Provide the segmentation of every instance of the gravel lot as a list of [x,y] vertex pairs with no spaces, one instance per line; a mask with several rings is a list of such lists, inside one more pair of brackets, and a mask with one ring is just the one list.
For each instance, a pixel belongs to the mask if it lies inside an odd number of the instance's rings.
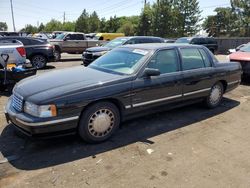
[[[78,137],[64,137],[48,140],[32,140],[15,133],[13,127],[6,123],[2,109],[8,98],[7,94],[0,93],[0,188],[13,187],[69,187],[163,187],[226,187],[240,187],[244,188],[250,187],[250,112],[250,83],[244,83],[237,89],[226,95],[221,106],[213,110],[208,110],[200,104],[190,106],[137,119],[124,123],[122,127],[112,139],[104,143],[96,145],[90,145],[83,142]],[[38,74],[56,69],[80,65],[79,55],[64,55],[64,61],[50,64],[46,70],[41,70]],[[219,56],[220,61],[226,56]]]

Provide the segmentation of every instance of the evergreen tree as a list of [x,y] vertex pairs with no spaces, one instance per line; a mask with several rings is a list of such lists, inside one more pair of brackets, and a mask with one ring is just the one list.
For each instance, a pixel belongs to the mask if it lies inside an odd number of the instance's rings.
[[89,33],[89,15],[86,10],[85,8],[82,13],[79,18],[78,18],[76,22],[75,29],[78,33],[79,32]]
[[165,37],[169,37],[175,35],[174,33],[175,29],[175,25],[173,23],[174,18],[173,16],[172,1],[170,0],[157,0],[157,1],[153,6],[153,24],[152,22],[153,30],[153,34],[156,36]]
[[89,20],[89,31],[92,33],[97,32],[99,29],[100,25],[100,21],[98,16],[96,12],[95,11],[90,15]]
[[249,37],[250,35],[250,1],[248,0],[231,0],[231,3],[232,9],[235,14],[239,19],[239,22],[238,20],[239,25],[238,26],[242,27],[243,31],[243,36]]
[[153,12],[151,7],[149,3],[147,3],[144,7],[144,9],[143,9],[139,19],[139,22],[137,31],[138,35],[142,35],[146,36],[147,35],[151,35],[152,20]]
[[100,24],[99,31],[102,32],[106,32],[106,19],[104,18],[102,18],[100,22]]
[[196,34],[199,29],[199,25],[198,25],[201,20],[200,17],[201,17],[201,13],[198,0],[174,0],[174,5],[179,11],[179,22],[180,28],[179,28],[181,36],[191,36],[195,34]]
[[41,23],[38,28],[38,30],[39,32],[44,31],[45,27],[43,23]]

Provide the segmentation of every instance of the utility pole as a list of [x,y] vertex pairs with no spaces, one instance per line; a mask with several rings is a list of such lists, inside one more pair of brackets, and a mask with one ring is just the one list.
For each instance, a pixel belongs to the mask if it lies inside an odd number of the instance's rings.
[[13,7],[12,0],[10,0],[11,6],[12,17],[13,27],[14,32],[16,32],[15,23],[14,18]]
[[64,11],[63,18],[63,25],[65,22],[65,18],[66,20],[65,16],[66,18],[65,13]]
[[148,0],[144,0],[144,9],[146,7],[147,1]]

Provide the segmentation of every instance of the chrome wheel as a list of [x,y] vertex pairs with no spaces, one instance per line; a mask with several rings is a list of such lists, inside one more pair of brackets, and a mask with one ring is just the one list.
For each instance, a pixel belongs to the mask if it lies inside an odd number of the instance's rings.
[[38,69],[45,67],[46,63],[47,63],[46,58],[40,55],[36,55],[38,56],[34,56],[32,59],[32,62],[33,66],[37,68]]
[[94,114],[93,113],[89,119],[88,124],[88,129],[90,134],[95,137],[103,137],[107,135],[112,129],[114,125],[115,117],[114,113],[111,110],[107,109],[103,108],[105,109],[101,109],[97,110]]
[[223,94],[222,87],[221,89],[220,85],[216,84],[218,85],[214,85],[212,89],[210,94],[209,101],[212,105],[217,105],[221,100]]

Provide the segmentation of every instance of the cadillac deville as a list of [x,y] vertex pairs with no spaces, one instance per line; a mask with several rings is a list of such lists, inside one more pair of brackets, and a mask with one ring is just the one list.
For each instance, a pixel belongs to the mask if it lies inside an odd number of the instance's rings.
[[202,101],[210,108],[215,108],[220,104],[224,93],[228,92],[236,88],[240,84],[242,71],[240,64],[235,62],[219,63],[210,51],[205,47],[201,46],[177,44],[140,44],[119,47],[99,58],[87,67],[77,67],[46,73],[42,75],[28,78],[18,83],[13,90],[13,94],[6,105],[5,114],[8,121],[19,130],[29,136],[48,136],[60,134],[78,133],[83,140],[94,143],[103,141],[111,137],[118,128],[121,122],[139,115],[160,110],[167,109],[192,103]]

